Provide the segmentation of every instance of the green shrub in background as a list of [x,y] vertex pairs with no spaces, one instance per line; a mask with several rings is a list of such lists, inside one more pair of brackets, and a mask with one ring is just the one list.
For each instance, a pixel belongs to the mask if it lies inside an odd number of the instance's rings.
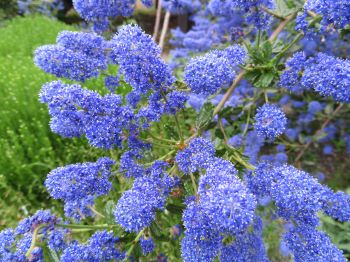
[[18,12],[17,7],[17,0],[0,0],[0,26],[1,26],[4,20],[9,19],[17,15]]
[[48,18],[36,16],[37,17],[18,17],[8,22],[5,27],[0,28],[0,115],[1,122],[0,129],[0,197],[0,230],[5,226],[12,226],[30,210],[45,207],[46,193],[43,186],[43,182],[48,172],[55,167],[72,163],[96,160],[99,151],[88,146],[83,139],[64,139],[52,133],[49,127],[49,117],[46,107],[40,104],[38,100],[38,94],[42,84],[53,79],[35,66],[33,62],[33,52],[35,48],[43,44],[54,43],[58,33],[64,29],[74,30],[74,28],[57,21]]

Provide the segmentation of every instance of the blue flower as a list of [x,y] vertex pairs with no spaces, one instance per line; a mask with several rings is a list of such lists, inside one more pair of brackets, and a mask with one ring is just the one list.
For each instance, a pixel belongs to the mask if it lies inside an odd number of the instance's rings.
[[163,7],[168,11],[173,14],[180,14],[191,13],[201,8],[201,2],[198,0],[163,0],[162,3]]
[[57,45],[45,45],[38,48],[35,52],[34,62],[39,67],[46,72],[54,75],[58,77],[62,77],[83,82],[90,78],[97,77],[101,71],[107,69],[107,58],[105,55],[105,42],[103,38],[97,35],[90,33],[86,33],[63,31],[57,36]]
[[331,261],[338,262],[345,262],[346,260],[342,253],[343,252],[332,244],[329,238],[325,233],[317,231],[316,229],[309,227],[297,227],[292,229],[284,235],[284,241],[289,249],[293,254],[296,262],[327,262]]
[[235,76],[235,66],[242,63],[245,59],[246,53],[240,46],[233,46],[223,50],[218,50],[212,51],[203,56],[199,56],[192,59],[190,61],[184,70],[184,80],[191,89],[192,93],[199,94],[206,96],[214,94],[222,88],[228,87],[232,82]]
[[135,179],[132,189],[124,192],[114,210],[114,215],[117,223],[121,225],[126,231],[133,232],[139,232],[145,227],[150,225],[155,218],[156,211],[164,208],[166,200],[171,188],[174,186],[174,181],[166,174],[164,170],[167,165],[163,162],[156,162],[155,164],[146,170],[144,176]]
[[259,108],[255,117],[255,123],[254,125],[255,129],[259,135],[270,140],[273,140],[284,132],[287,124],[287,119],[285,115],[281,109],[274,105],[269,104],[265,104]]
[[176,161],[179,165],[179,169],[185,173],[194,172],[201,169],[209,166],[215,155],[215,148],[211,142],[203,138],[194,138],[184,150],[178,152],[176,156]]
[[262,237],[262,222],[260,218],[256,217],[251,231],[249,230],[243,233],[235,235],[234,240],[229,244],[223,246],[220,255],[220,262],[230,262],[237,261],[235,262],[252,261],[256,261],[267,262],[269,261]]
[[45,185],[53,199],[62,199],[65,203],[66,214],[71,216],[70,212],[66,212],[72,209],[72,206],[78,208],[87,200],[90,205],[92,198],[107,194],[111,188],[111,183],[109,179],[111,175],[111,166],[115,164],[114,160],[107,158],[100,158],[96,163],[89,162],[81,164],[75,164],[64,167],[60,167],[50,172],[45,182]]
[[140,244],[142,251],[142,252],[144,255],[148,255],[150,253],[154,250],[155,246],[153,239],[150,237],[147,238],[143,237],[140,240]]
[[120,71],[124,75],[124,80],[132,86],[134,91],[140,96],[145,95],[151,90],[158,91],[166,88],[172,85],[174,81],[170,68],[163,61],[160,56],[161,50],[152,39],[149,35],[145,34],[139,26],[135,25],[127,25],[120,28],[118,32],[109,43],[109,47],[111,50],[111,57],[114,62],[119,65]]

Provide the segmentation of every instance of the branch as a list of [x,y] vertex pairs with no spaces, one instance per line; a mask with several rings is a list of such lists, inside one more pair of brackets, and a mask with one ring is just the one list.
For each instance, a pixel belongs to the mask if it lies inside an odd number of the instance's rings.
[[157,40],[160,24],[161,13],[162,7],[162,0],[158,0],[158,4],[156,13],[156,17],[154,29],[153,36],[153,40],[156,41],[156,38]]
[[165,16],[162,29],[161,35],[159,43],[160,48],[163,49],[165,41],[166,34],[168,29],[170,18],[171,15],[169,11],[167,11],[165,15]]

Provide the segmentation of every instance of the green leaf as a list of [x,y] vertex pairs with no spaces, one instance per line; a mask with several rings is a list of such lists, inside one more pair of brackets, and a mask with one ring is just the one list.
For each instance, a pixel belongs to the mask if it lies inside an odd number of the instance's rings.
[[208,102],[206,102],[202,107],[198,115],[197,114],[196,124],[196,128],[200,130],[201,129],[203,129],[209,125],[212,119],[215,107],[212,103]]
[[42,246],[44,261],[53,262],[58,262],[60,261],[57,253],[49,248],[45,245]]
[[184,181],[184,183],[183,183],[186,194],[186,196],[193,196],[195,194],[194,190],[192,186],[192,183],[189,181]]
[[172,204],[168,204],[166,207],[166,208],[169,212],[177,214],[182,213],[185,207],[183,204],[178,205]]
[[236,107],[226,106],[228,107],[224,107],[219,113],[218,116],[221,118],[229,119],[233,116],[237,116],[238,115],[242,112],[242,107],[240,106]]
[[115,223],[113,211],[115,207],[115,205],[114,201],[110,200],[106,203],[104,211],[105,219],[105,220],[108,225],[113,225]]
[[172,139],[178,140],[179,138],[177,131],[175,127],[175,124],[171,125],[172,124],[164,124],[164,126],[163,126],[166,133],[166,137],[168,137]]
[[255,83],[254,81],[254,86],[260,88],[269,88],[272,83],[275,77],[275,73],[271,71],[265,73],[260,75],[260,76]]

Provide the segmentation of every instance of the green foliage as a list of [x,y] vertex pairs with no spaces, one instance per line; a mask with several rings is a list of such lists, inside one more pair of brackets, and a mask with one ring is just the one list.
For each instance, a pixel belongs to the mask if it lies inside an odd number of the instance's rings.
[[17,14],[17,1],[15,0],[1,0],[0,3],[0,25],[1,27],[2,20],[9,19],[13,17]]
[[327,216],[322,215],[321,218],[322,223],[321,226],[322,230],[326,232],[330,237],[332,241],[338,248],[342,249],[343,252],[347,259],[350,259],[350,224],[348,223],[342,223],[338,222]]
[[55,167],[77,162],[92,161],[96,160],[99,151],[88,146],[84,139],[63,139],[52,133],[49,127],[49,116],[47,112],[47,108],[38,101],[38,93],[43,83],[55,79],[34,66],[33,59],[33,52],[39,45],[54,43],[57,35],[61,30],[75,29],[54,20],[39,16],[24,18],[18,17],[8,22],[7,26],[0,29],[0,95],[1,99],[0,108],[0,117],[1,121],[0,130],[0,195],[6,196],[0,200],[0,208],[3,215],[6,208],[6,215],[1,216],[0,227],[13,225],[23,215],[28,211],[39,208],[47,197],[43,184],[46,174]]

